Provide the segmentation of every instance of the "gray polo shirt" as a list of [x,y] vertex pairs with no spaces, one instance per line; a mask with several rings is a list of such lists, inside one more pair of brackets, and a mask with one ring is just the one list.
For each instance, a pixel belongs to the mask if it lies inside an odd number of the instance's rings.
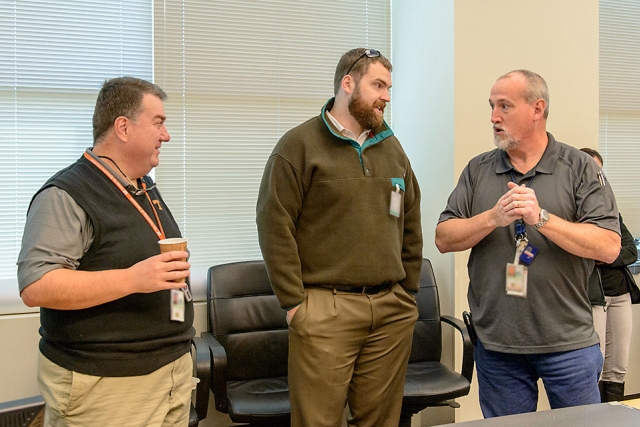
[[[505,291],[505,271],[507,263],[513,263],[515,252],[515,222],[508,226],[497,228],[471,249],[468,265],[470,281],[468,292],[468,300],[478,335],[486,349],[508,353],[529,354],[575,350],[596,344],[600,341],[593,327],[592,314],[588,296],[588,281],[595,261],[571,255],[527,224],[526,229],[529,242],[540,250],[528,269],[528,286],[526,299],[507,295]],[[535,168],[523,175],[514,169],[504,151],[496,149],[473,158],[465,168],[440,217],[439,222],[454,218],[469,218],[493,208],[500,197],[509,190],[507,183],[512,181],[512,173],[517,184],[525,184],[535,191],[539,204],[550,213],[571,222],[590,223],[619,233],[618,212],[613,194],[600,184],[597,165],[586,153],[557,141],[548,133],[549,142],[544,154]]]

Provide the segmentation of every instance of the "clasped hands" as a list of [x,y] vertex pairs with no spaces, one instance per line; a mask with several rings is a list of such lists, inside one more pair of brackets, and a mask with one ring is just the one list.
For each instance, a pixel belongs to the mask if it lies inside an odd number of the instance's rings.
[[534,190],[524,185],[518,185],[512,182],[508,182],[509,191],[501,197],[493,208],[494,218],[497,226],[506,226],[510,224],[515,220],[522,219],[527,224],[531,225],[535,224],[539,221],[540,207]]

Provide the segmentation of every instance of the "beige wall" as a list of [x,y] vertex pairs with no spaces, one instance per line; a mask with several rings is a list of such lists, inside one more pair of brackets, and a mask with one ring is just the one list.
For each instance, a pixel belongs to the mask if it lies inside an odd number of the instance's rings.
[[[588,146],[598,148],[598,76],[598,0],[539,0],[535,1],[509,0],[455,0],[455,144],[453,169],[456,181],[463,168],[473,156],[493,148],[488,99],[491,86],[500,75],[515,69],[525,68],[539,73],[548,83],[550,94],[550,113],[547,128],[558,140],[577,147]],[[468,280],[466,265],[468,252],[455,255],[456,314],[467,308],[466,295]],[[472,395],[460,400],[461,409],[457,411],[457,421],[481,418],[477,397],[477,385],[473,384]],[[549,407],[543,397],[541,408]]]
[[4,315],[0,316],[0,338],[1,342],[0,359],[0,402],[8,401],[38,395],[39,393],[36,380],[39,335],[38,330],[40,325],[38,312],[30,314]]
[[491,86],[499,76],[514,69],[525,68],[539,73],[548,83],[550,94],[550,110],[548,128],[558,139],[571,145],[597,147],[598,135],[598,0],[538,0],[534,2],[507,0],[455,0],[455,172],[457,177],[471,156],[493,148],[488,99]]

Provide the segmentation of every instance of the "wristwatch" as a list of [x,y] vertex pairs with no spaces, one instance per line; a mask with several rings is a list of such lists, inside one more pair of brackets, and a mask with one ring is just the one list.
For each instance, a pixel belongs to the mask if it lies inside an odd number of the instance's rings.
[[539,214],[539,220],[537,223],[533,225],[533,228],[537,230],[538,229],[546,224],[549,219],[549,214],[546,210],[541,208]]

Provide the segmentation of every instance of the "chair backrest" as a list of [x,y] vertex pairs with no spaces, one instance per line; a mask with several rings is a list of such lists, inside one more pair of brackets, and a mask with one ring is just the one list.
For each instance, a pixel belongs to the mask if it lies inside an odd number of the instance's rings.
[[418,318],[415,325],[413,335],[413,343],[409,363],[429,361],[440,361],[442,349],[442,334],[441,329],[439,296],[436,282],[431,263],[428,259],[423,259],[420,280],[419,291],[416,296],[419,314]]
[[207,298],[208,302],[208,318],[210,331],[224,348],[227,355],[227,380],[243,380],[287,376],[288,340],[288,329],[285,314],[272,290],[265,266],[263,261],[246,261],[211,267],[208,272]]

